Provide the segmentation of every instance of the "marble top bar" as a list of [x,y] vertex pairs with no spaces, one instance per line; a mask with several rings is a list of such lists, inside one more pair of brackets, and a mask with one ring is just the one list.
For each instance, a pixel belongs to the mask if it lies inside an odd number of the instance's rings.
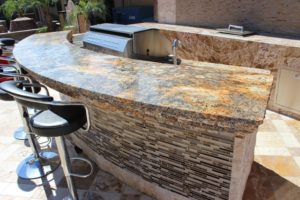
[[261,124],[264,118],[273,78],[267,70],[201,62],[186,61],[180,66],[124,58],[98,53],[83,49],[70,43],[68,39],[68,32],[55,32],[33,35],[19,42],[16,46],[13,53],[18,63],[34,77],[51,87],[65,94],[75,97],[81,97],[96,101],[100,99],[120,103],[134,109],[154,108],[162,114],[170,114],[189,121],[199,120],[223,123],[233,127],[238,123],[256,125]]

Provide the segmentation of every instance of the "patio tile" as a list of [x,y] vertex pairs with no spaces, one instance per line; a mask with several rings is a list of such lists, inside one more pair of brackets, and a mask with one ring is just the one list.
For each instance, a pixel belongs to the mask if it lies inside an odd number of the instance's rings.
[[0,195],[1,195],[3,190],[8,186],[8,183],[4,182],[0,182]]
[[278,156],[290,156],[290,152],[289,152],[288,148],[282,147],[278,148],[280,147],[275,148],[277,147],[265,147],[257,146],[259,147],[255,147],[255,155],[261,155]]
[[299,199],[300,195],[300,188],[296,185],[289,181],[288,181],[285,179],[284,178],[270,177],[271,183],[274,193],[274,197],[278,200],[295,200]]
[[295,120],[291,120],[284,122],[295,132],[300,132],[300,125],[299,121]]
[[288,148],[289,151],[292,156],[300,156],[300,148],[298,147],[294,148]]
[[289,156],[256,156],[256,160],[262,165],[273,171],[278,174],[282,176],[300,176],[300,169],[299,167],[293,159]]
[[265,132],[267,131],[272,132],[276,132],[277,130],[272,121],[272,120],[269,119],[265,119],[263,124],[259,126],[259,132]]
[[259,131],[261,132],[258,132],[256,140],[256,147],[271,147],[280,148],[285,147],[285,144],[280,135],[276,132],[265,132]]
[[32,196],[34,192],[34,191],[31,185],[20,184],[16,183],[10,183],[3,189],[2,189],[0,194],[3,195],[12,195],[12,193],[14,197],[23,197],[28,198]]
[[276,129],[279,133],[284,132],[284,133],[289,132],[293,132],[292,130],[285,121],[281,120],[272,120],[272,124],[274,125]]
[[13,137],[12,138],[13,132],[10,133],[12,133],[11,136],[3,136],[2,133],[3,133],[1,130],[0,140],[0,144],[10,144],[14,142],[15,141]]
[[88,192],[84,198],[84,200],[97,200],[95,199],[100,200],[121,200],[121,194],[117,192],[89,192],[89,194]]
[[295,148],[300,146],[300,144],[293,133],[291,132],[279,132],[280,136],[281,134],[282,139],[287,147]]
[[300,155],[295,157],[294,158],[295,162],[296,162],[300,169]]
[[300,177],[293,177],[295,176],[291,177],[285,176],[284,178],[290,182],[291,183],[292,183],[298,187],[299,187],[300,190]]

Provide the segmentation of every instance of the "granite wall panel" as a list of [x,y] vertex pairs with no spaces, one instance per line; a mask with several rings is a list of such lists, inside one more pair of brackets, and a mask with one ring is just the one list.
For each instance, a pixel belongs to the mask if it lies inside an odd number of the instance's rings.
[[232,39],[223,37],[216,37],[212,35],[208,35],[166,30],[160,30],[161,33],[167,40],[172,41],[175,37],[181,41],[181,45],[177,48],[178,57],[182,59],[201,61],[247,67],[251,67],[270,70],[274,78],[270,97],[268,105],[268,108],[272,110],[295,118],[300,120],[300,115],[280,108],[275,103],[275,97],[278,74],[280,69],[291,69],[300,72],[300,48],[291,46],[249,41],[245,40]]

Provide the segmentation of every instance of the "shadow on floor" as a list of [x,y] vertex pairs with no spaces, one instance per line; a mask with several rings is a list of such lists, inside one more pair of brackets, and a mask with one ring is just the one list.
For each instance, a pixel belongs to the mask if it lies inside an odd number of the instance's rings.
[[281,176],[277,174],[273,171],[256,162],[253,162],[250,174],[247,183],[243,198],[243,200],[296,200],[300,199],[300,187],[297,186]]

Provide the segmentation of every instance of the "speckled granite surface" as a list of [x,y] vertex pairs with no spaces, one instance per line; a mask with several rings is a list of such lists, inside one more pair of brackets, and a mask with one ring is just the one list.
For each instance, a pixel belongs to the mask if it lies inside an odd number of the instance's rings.
[[[117,57],[96,53],[76,47],[67,40],[68,32],[56,32],[31,36],[19,42],[14,51],[14,55],[18,63],[35,77],[50,86],[72,97],[87,96],[93,100],[101,99],[124,104],[135,109],[153,108],[158,110],[162,113],[168,114],[192,121],[201,120],[205,123],[242,130],[251,133],[263,120],[272,82],[272,77],[268,71],[249,68],[245,68],[200,62],[193,62],[179,66],[142,61]],[[250,125],[245,128],[245,124]]]
[[[153,23],[142,23],[138,26],[153,27],[159,29],[159,32],[169,44],[172,39],[176,38],[180,40],[181,44],[177,50],[178,56],[183,59],[194,60],[230,65],[234,65],[246,67],[265,69],[270,70],[274,78],[273,84],[270,97],[268,104],[268,108],[274,111],[294,118],[300,120],[299,112],[295,111],[295,109],[278,105],[277,99],[276,88],[279,83],[279,77],[282,69],[285,69],[300,72],[300,42],[299,38],[287,38],[277,37],[270,35],[253,35],[248,37],[244,37],[219,33],[216,30],[194,27]],[[296,87],[293,91],[297,92]]]
[[269,44],[276,45],[280,45],[290,47],[300,47],[300,42],[299,37],[297,38],[289,37],[291,38],[285,37],[287,38],[279,37],[274,37],[274,36],[270,34],[258,35],[253,35],[249,37],[242,37],[235,35],[226,34],[220,33],[217,30],[213,29],[204,28],[188,26],[176,25],[167,24],[155,23],[140,23],[139,26],[149,27],[168,31],[174,31],[188,33],[196,34],[200,34],[204,36],[213,36],[225,39],[233,39],[243,41],[249,41],[253,42]]

